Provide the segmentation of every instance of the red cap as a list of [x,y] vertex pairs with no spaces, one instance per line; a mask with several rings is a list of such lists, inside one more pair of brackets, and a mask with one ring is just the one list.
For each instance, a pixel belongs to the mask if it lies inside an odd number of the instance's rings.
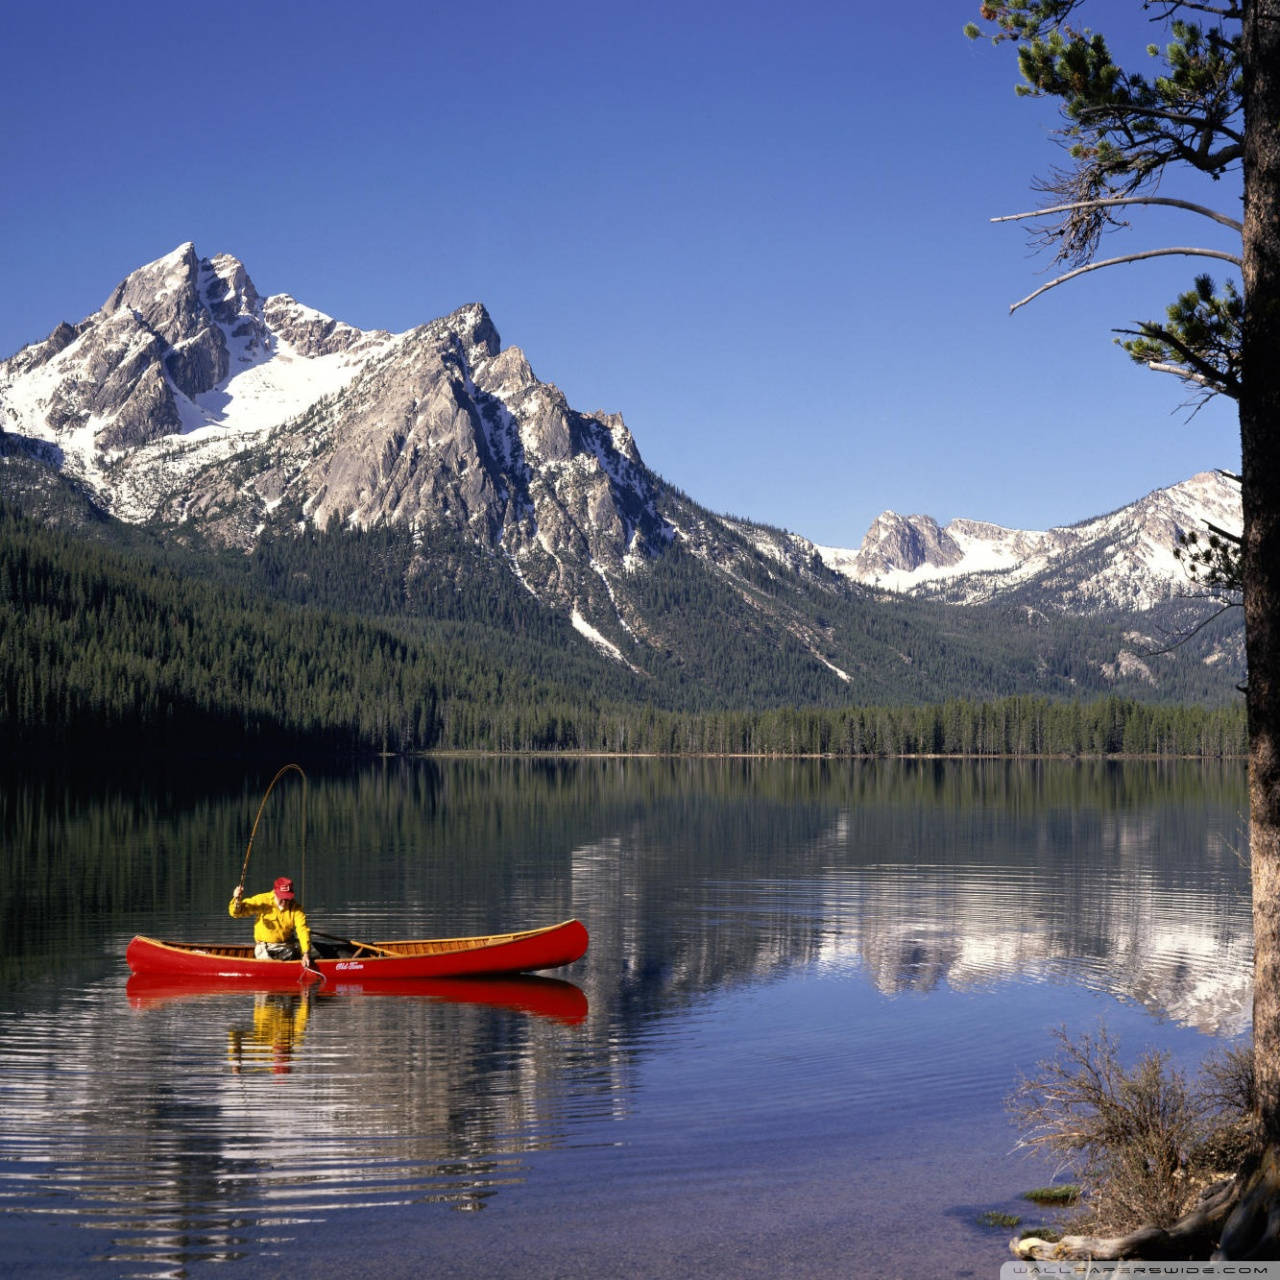
[[275,880],[273,890],[276,897],[284,899],[291,899],[295,897],[293,882],[290,878],[281,876]]

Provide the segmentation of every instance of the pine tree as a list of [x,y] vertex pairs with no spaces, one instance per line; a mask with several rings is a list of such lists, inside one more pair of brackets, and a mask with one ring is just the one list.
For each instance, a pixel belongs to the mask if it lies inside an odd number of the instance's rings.
[[[1089,270],[1166,254],[1215,258],[1239,269],[1241,284],[1219,289],[1203,275],[1167,309],[1165,321],[1141,322],[1124,345],[1131,358],[1180,379],[1195,395],[1226,395],[1239,403],[1243,532],[1239,565],[1243,585],[1248,668],[1247,707],[1250,771],[1250,836],[1255,935],[1254,1078],[1263,1149],[1208,1212],[1161,1235],[1088,1246],[1093,1256],[1127,1256],[1124,1249],[1174,1249],[1166,1257],[1219,1234],[1222,1256],[1272,1258],[1280,1252],[1280,430],[1280,138],[1280,0],[1148,0],[1142,5],[1169,22],[1169,44],[1149,51],[1163,60],[1162,74],[1149,78],[1115,64],[1104,37],[1073,23],[1087,0],[984,0],[980,12],[996,42],[1014,42],[1023,79],[1019,92],[1059,100],[1070,164],[1041,185],[1049,203],[1034,215],[1045,219],[1041,236],[1070,268],[1016,306]],[[1239,233],[1240,253],[1204,248],[1154,248],[1098,262],[1095,257],[1101,234],[1135,209],[1156,204],[1181,208]],[[1243,216],[1155,193],[1159,181],[1181,170],[1228,182],[1242,174]]]

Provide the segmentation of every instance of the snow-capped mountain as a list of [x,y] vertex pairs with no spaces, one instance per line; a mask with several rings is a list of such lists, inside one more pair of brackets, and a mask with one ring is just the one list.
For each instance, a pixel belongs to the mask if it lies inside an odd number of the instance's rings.
[[393,340],[386,334],[364,334],[301,306],[286,295],[261,300],[240,262],[226,254],[202,261],[190,243],[127,276],[98,311],[77,325],[61,324],[44,341],[27,347],[0,366],[1,427],[11,432],[49,441],[61,450],[67,468],[94,484],[111,500],[110,461],[167,436],[236,432],[277,425],[321,396],[334,393],[354,377],[368,358]]
[[1154,491],[1120,510],[1073,525],[1041,531],[1014,530],[971,519],[958,518],[943,526],[927,515],[903,516],[888,510],[875,519],[858,549],[816,548],[827,565],[857,582],[897,592],[966,604],[983,603],[1031,590],[1063,611],[1084,615],[1120,610],[1138,613],[1190,592],[1186,569],[1173,554],[1181,534],[1204,531],[1210,525],[1238,534],[1241,527],[1239,486],[1220,472],[1205,472],[1174,486]]
[[[189,243],[126,276],[97,311],[0,362],[0,492],[22,497],[62,484],[93,514],[242,549],[309,530],[401,530],[407,538],[394,571],[423,614],[436,608],[427,590],[466,591],[477,574],[441,548],[464,546],[642,681],[660,675],[700,699],[729,688],[765,703],[938,698],[958,689],[983,697],[1026,689],[1065,695],[1162,678],[1129,662],[1123,632],[1020,616],[954,626],[886,604],[881,587],[970,603],[1036,586],[1038,608],[1086,613],[1103,588],[1130,613],[1168,594],[1173,528],[1198,528],[1205,510],[1229,525],[1232,496],[1202,476],[1116,514],[1070,529],[1025,534],[961,520],[942,528],[925,517],[882,516],[857,553],[821,548],[795,534],[711,514],[648,470],[620,414],[574,410],[557,387],[538,378],[518,346],[503,346],[489,313],[477,302],[403,333],[359,330],[282,294],[261,297],[241,261],[225,253],[205,258]],[[1203,690],[1184,662],[1178,689]]]
[[248,544],[267,516],[289,496],[309,521],[322,526],[335,516],[359,526],[392,519],[421,529],[448,517],[515,555],[572,540],[570,526],[594,544],[605,536],[619,556],[664,545],[675,533],[652,509],[652,483],[620,416],[575,414],[555,387],[538,382],[519,348],[503,348],[485,308],[476,304],[406,333],[363,332],[281,295],[262,299],[239,261],[225,254],[202,259],[190,243],[127,276],[98,311],[77,325],[65,324],[0,365],[0,426],[9,433],[48,445],[63,471],[83,481],[111,514],[129,521],[201,519],[230,543]]
[[[203,259],[190,242],[127,276],[96,313],[74,325],[65,323],[0,365],[0,430],[81,484],[105,512],[129,522],[195,526],[226,545],[248,547],[269,528],[399,525],[423,536],[448,527],[499,557],[535,597],[571,618],[580,631],[610,653],[643,631],[655,644],[654,628],[619,592],[631,567],[677,542],[725,570],[756,553],[733,530],[665,485],[647,469],[620,414],[576,412],[555,385],[539,381],[519,347],[504,347],[486,308],[476,303],[402,334],[358,330],[284,296],[260,297],[242,263],[226,253]],[[812,572],[802,552],[787,550],[800,574]]]

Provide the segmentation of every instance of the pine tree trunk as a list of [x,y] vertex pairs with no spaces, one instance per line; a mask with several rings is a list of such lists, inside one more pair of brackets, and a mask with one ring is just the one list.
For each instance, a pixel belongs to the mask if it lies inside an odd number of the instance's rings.
[[1254,1037],[1256,1071],[1263,1132],[1269,1144],[1280,1145],[1280,0],[1245,0],[1244,103],[1246,140],[1244,166],[1244,292],[1246,308],[1242,358],[1245,374],[1240,406],[1244,532],[1243,567],[1248,685],[1250,828],[1255,946]]

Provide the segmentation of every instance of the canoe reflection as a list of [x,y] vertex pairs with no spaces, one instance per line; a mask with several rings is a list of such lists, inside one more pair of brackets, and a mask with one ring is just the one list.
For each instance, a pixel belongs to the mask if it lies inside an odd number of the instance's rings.
[[[425,999],[434,1002],[485,1005],[555,1020],[570,1025],[584,1021],[588,1012],[588,998],[580,988],[566,980],[528,975],[496,978],[412,979],[298,983],[295,966],[289,966],[291,972],[276,983],[254,985],[255,1034],[260,1019],[264,1030],[285,1040],[283,1023],[288,1022],[290,1052],[302,1035],[312,1002],[357,996],[380,996]],[[128,980],[125,991],[132,1008],[143,1009],[170,1002],[233,994],[248,995],[244,981],[190,980],[179,983],[164,977],[134,974]]]

